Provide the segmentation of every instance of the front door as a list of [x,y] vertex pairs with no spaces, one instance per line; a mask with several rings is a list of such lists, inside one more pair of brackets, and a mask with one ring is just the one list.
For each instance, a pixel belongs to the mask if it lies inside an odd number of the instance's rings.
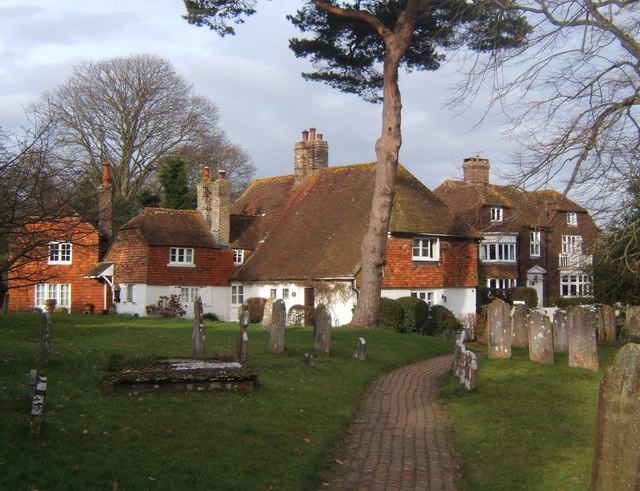
[[544,304],[544,277],[546,270],[539,266],[534,266],[527,271],[527,286],[535,289],[537,293],[538,300],[537,307],[542,307]]

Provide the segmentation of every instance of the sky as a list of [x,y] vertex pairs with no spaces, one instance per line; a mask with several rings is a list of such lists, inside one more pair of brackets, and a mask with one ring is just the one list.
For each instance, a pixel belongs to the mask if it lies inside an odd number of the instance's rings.
[[[237,35],[221,38],[208,28],[189,25],[181,16],[185,13],[183,0],[116,0],[108,2],[77,0],[1,0],[0,8],[0,126],[18,133],[27,122],[23,108],[44,92],[53,90],[69,77],[74,66],[85,60],[98,60],[140,53],[151,53],[168,59],[183,78],[194,86],[194,92],[212,100],[220,110],[221,124],[229,139],[247,151],[256,167],[256,177],[268,177],[293,173],[293,147],[305,129],[315,127],[329,143],[329,165],[336,166],[375,161],[374,143],[380,133],[381,106],[365,102],[355,95],[344,94],[321,83],[305,81],[299,73],[313,69],[308,61],[296,58],[288,47],[288,40],[300,34],[284,17],[302,5],[302,0],[260,1],[258,12],[237,29]],[[403,104],[401,163],[432,190],[446,178],[460,178],[463,158],[479,155],[492,161],[492,182],[499,182],[493,171],[506,171],[511,147],[500,118],[491,116],[478,125],[485,110],[484,101],[478,101],[461,116],[444,106],[453,95],[452,88],[457,79],[456,62],[452,61],[436,72],[401,74],[400,81]]]

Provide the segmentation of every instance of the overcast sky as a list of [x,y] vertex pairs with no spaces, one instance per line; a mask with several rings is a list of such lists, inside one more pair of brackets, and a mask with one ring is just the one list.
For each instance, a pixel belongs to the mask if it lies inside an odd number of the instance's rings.
[[[329,165],[345,165],[375,160],[374,143],[380,132],[381,106],[364,102],[354,95],[347,95],[320,83],[304,81],[299,73],[312,69],[306,60],[298,60],[288,48],[288,39],[299,34],[284,17],[294,12],[303,0],[277,0],[259,3],[259,12],[237,29],[237,35],[221,38],[207,28],[192,26],[181,18],[185,8],[181,0],[122,0],[106,2],[78,0],[1,0],[0,12],[0,126],[16,131],[26,123],[23,108],[45,91],[54,89],[68,78],[74,65],[88,59],[98,60],[137,53],[153,53],[170,60],[182,76],[194,86],[196,92],[211,99],[220,109],[222,125],[230,139],[248,151],[257,169],[257,178],[293,173],[293,144],[300,139],[302,130],[314,126],[329,142]],[[400,152],[400,162],[433,190],[443,179],[460,176],[462,158],[478,155],[491,160],[492,168],[505,168],[510,147],[498,118],[491,118],[475,128],[483,109],[481,102],[461,117],[444,107],[455,77],[455,65],[451,64],[436,72],[403,74],[400,80],[403,102],[403,145]]]

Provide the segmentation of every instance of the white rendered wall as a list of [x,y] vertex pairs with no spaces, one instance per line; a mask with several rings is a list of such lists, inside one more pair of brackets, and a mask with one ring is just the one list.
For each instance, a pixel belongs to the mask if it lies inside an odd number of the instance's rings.
[[476,288],[420,288],[418,289],[383,289],[380,296],[384,297],[394,299],[410,296],[412,291],[423,291],[434,292],[434,304],[445,306],[457,316],[476,312]]

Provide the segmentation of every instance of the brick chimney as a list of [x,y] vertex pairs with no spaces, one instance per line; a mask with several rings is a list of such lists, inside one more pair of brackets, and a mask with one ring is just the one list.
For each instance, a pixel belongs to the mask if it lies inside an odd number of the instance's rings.
[[463,162],[463,170],[464,182],[472,184],[489,184],[489,170],[490,168],[489,159],[486,159],[478,157],[472,157],[468,158],[465,158]]
[[220,245],[228,245],[230,240],[230,209],[231,205],[230,188],[230,184],[226,177],[226,171],[219,169],[217,180],[210,177],[209,167],[205,167],[202,180],[197,184],[197,210],[202,214],[204,218],[210,226],[210,230]]
[[328,143],[323,139],[323,134],[316,134],[316,128],[310,128],[309,132],[306,130],[302,132],[302,141],[296,143],[294,147],[294,175],[296,184],[302,182],[307,176],[312,175],[318,172],[322,169],[328,167]]
[[100,239],[99,248],[100,260],[105,255],[113,239],[113,197],[114,193],[113,186],[110,181],[110,162],[102,162],[103,171],[102,182],[98,187],[98,230]]

